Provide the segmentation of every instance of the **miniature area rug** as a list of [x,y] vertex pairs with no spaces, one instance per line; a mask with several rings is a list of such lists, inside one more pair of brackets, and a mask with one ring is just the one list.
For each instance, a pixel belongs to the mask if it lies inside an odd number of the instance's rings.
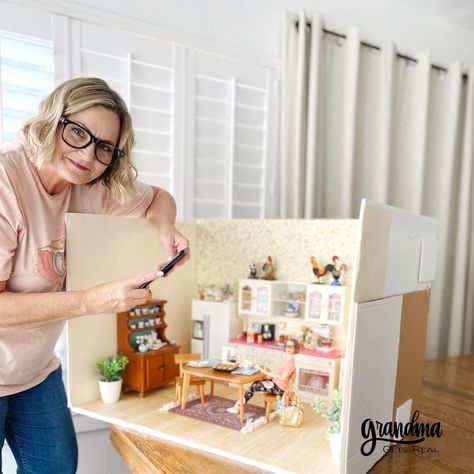
[[[244,424],[241,424],[239,415],[227,412],[227,408],[232,407],[236,401],[217,396],[212,397],[206,396],[205,403],[201,403],[199,398],[188,402],[186,407],[183,411],[176,402],[172,402],[163,406],[159,411],[167,411],[218,425],[245,433],[252,431],[267,423],[264,415],[265,411],[263,407],[259,407],[251,404],[245,405],[245,410],[244,412],[245,420]],[[270,420],[276,415],[272,414]]]

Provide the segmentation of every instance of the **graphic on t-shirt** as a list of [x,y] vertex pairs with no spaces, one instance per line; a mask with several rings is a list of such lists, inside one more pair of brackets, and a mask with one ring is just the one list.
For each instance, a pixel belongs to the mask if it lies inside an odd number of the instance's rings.
[[65,246],[64,239],[60,239],[54,240],[47,246],[38,249],[35,256],[35,266],[38,273],[44,278],[52,282],[53,283],[49,290],[50,291],[60,291],[63,285],[65,274],[65,261],[64,250]]

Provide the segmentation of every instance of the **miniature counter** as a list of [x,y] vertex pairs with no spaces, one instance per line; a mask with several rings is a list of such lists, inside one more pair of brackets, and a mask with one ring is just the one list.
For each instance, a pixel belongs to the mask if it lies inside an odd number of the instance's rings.
[[[298,354],[306,356],[318,357],[322,358],[331,359],[338,359],[342,357],[342,353],[339,349],[334,349],[327,351],[309,350],[301,347]],[[264,341],[261,343],[250,343],[243,339],[234,338],[236,339],[230,339],[229,343],[234,344],[238,344],[248,346],[257,347],[263,349],[269,349],[279,351],[283,351],[283,346],[278,344],[274,341]]]

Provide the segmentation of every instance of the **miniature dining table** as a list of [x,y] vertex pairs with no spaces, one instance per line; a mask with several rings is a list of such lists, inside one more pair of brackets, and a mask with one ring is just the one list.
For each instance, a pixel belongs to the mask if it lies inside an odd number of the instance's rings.
[[182,370],[183,384],[181,396],[181,409],[185,410],[189,387],[189,383],[192,376],[198,377],[207,380],[227,384],[236,384],[238,387],[238,399],[240,403],[240,422],[244,423],[244,405],[243,401],[244,389],[244,385],[266,378],[266,375],[259,371],[253,375],[235,374],[228,372],[219,371],[212,368],[207,368],[183,366]]

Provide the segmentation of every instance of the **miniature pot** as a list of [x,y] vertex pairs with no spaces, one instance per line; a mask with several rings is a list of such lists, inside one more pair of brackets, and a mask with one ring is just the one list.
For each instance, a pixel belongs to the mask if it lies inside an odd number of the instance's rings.
[[121,390],[122,384],[122,379],[117,381],[109,382],[99,380],[99,388],[102,400],[105,403],[114,403],[118,401],[120,397]]

